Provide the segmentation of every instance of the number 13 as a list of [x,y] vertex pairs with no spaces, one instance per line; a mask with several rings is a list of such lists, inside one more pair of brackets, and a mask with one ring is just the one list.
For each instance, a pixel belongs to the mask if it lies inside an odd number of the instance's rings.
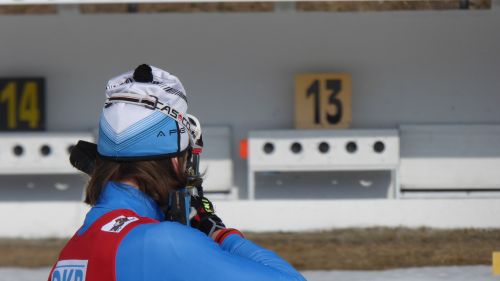
[[[328,104],[334,107],[336,113],[332,115],[326,112],[326,121],[330,124],[337,124],[341,121],[343,109],[341,101],[338,98],[339,93],[341,92],[342,86],[341,80],[337,79],[326,79],[326,89],[330,91],[328,100]],[[321,86],[320,80],[314,80],[310,87],[308,88],[306,93],[306,97],[314,96],[314,121],[317,125],[321,123],[321,104],[320,100]]]

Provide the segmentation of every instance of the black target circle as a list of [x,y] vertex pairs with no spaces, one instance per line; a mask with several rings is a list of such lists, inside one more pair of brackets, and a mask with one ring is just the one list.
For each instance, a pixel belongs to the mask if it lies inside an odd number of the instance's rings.
[[318,150],[322,153],[327,153],[330,149],[330,145],[326,142],[321,142],[318,146]]
[[373,146],[373,150],[377,153],[382,153],[385,149],[385,145],[382,141],[378,141],[376,142],[375,142]]
[[263,147],[263,151],[267,154],[269,154],[273,153],[275,148],[274,149],[274,144],[267,142],[269,143],[265,143]]
[[302,145],[300,143],[296,142],[292,143],[292,144],[290,148],[293,153],[297,154],[301,152],[302,150]]
[[20,145],[16,145],[15,147],[14,145],[13,151],[14,155],[18,156],[18,157],[22,156],[24,152],[24,148]]
[[356,143],[352,141],[351,141],[346,144],[346,150],[350,153],[354,153],[356,152],[358,148]]
[[46,145],[41,146],[40,151],[40,152],[42,156],[46,156],[50,155],[52,150],[50,146],[45,144]]

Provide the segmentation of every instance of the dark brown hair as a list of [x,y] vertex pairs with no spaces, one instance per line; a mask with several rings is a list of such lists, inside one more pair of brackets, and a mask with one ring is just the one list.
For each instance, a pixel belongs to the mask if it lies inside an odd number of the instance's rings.
[[94,170],[86,187],[85,199],[84,202],[92,206],[96,204],[98,200],[103,188],[108,181],[120,181],[129,180],[135,182],[138,186],[140,190],[149,196],[162,208],[167,204],[168,196],[169,191],[182,188],[187,185],[188,177],[186,172],[184,172],[187,159],[187,153],[185,152],[178,156],[179,165],[177,169],[172,163],[171,158],[157,160],[153,160],[124,162],[118,162],[98,157],[96,163]]

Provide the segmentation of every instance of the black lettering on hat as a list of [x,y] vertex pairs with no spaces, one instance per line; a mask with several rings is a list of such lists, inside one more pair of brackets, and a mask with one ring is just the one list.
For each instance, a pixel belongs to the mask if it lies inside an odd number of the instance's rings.
[[167,105],[165,106],[159,110],[164,111],[165,111],[169,114],[170,114],[170,110],[171,110],[170,106]]
[[177,110],[173,109],[172,110],[171,116],[175,119],[178,117],[179,112]]
[[165,135],[163,131],[159,131],[158,135],[157,133],[157,138],[161,136],[163,136],[164,138]]
[[169,135],[171,135],[177,133],[177,129],[172,129],[169,131]]

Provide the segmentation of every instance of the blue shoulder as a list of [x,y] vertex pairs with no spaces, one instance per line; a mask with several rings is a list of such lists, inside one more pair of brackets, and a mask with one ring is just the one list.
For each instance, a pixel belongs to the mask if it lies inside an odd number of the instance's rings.
[[179,261],[183,259],[185,253],[191,250],[196,250],[196,245],[209,243],[216,247],[216,244],[204,234],[197,230],[179,223],[173,222],[161,222],[159,223],[147,224],[139,225],[127,234],[121,243],[117,251],[116,258],[116,273],[117,281],[161,280],[167,275],[176,279],[175,276],[184,274],[190,268],[181,268],[188,266],[189,263]]
[[211,239],[198,230],[173,222],[160,222],[162,223],[140,225],[131,231],[123,240],[119,247],[116,257],[116,281],[149,281],[156,280],[199,281],[215,280],[222,281],[231,281],[236,280],[245,281],[306,280],[287,263],[272,252],[262,248],[236,235],[229,236],[224,242],[222,248]]
[[213,241],[203,233],[198,230],[176,222],[170,222],[166,221],[160,223],[144,225],[145,227],[142,229],[140,231],[149,242],[154,244],[154,246],[159,247],[167,243],[171,246],[179,246],[185,244],[190,244],[197,241]]

